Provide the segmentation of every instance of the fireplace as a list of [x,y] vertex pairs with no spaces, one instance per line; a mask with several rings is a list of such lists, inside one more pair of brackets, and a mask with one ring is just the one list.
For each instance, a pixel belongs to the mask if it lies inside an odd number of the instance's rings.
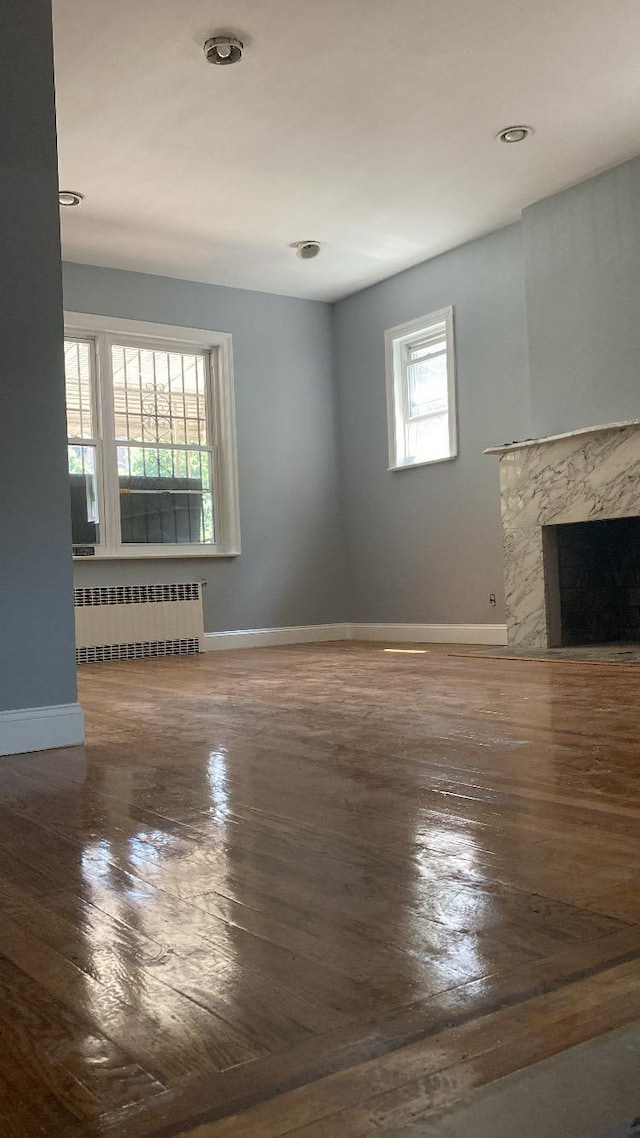
[[601,644],[611,642],[640,641],[640,419],[584,429],[490,448],[484,453],[499,456],[508,644],[521,649]]
[[640,516],[544,526],[542,534],[547,606],[548,646],[569,646],[627,642],[640,642]]

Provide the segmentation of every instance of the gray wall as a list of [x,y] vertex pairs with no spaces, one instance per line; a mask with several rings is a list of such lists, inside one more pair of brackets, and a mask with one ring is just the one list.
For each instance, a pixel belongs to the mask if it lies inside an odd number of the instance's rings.
[[230,332],[233,339],[237,415],[242,555],[234,559],[94,563],[75,565],[75,580],[79,585],[205,579],[205,629],[209,631],[333,622],[347,619],[346,580],[334,384],[330,346],[331,309],[326,304],[76,264],[64,264],[64,297],[66,310]]
[[532,434],[538,436],[640,416],[640,158],[634,160],[524,210],[523,221],[532,400]]
[[[351,588],[351,619],[364,622],[489,623],[504,620],[500,509],[497,460],[481,455],[486,446],[528,435],[529,402],[524,285],[520,226],[516,225],[464,246],[343,300],[335,307],[335,361],[339,381]],[[387,471],[384,330],[450,304],[454,306],[458,404],[459,455],[455,460],[396,472]],[[489,606],[488,595],[494,592],[500,601],[496,608]]]
[[4,0],[2,24],[0,82],[2,117],[0,160],[0,271],[2,278],[0,309],[1,334],[0,372],[0,710],[65,704],[76,699],[71,589],[70,531],[66,456],[62,354],[62,305],[50,6],[48,0]]
[[[75,570],[78,583],[206,578],[206,628],[214,630],[345,620],[441,623],[484,623],[504,620],[497,460],[481,456],[489,444],[640,416],[640,158],[524,210],[522,223],[487,236],[354,295],[333,306],[160,278],[78,265],[65,266],[65,301],[68,309],[233,332],[236,372],[243,555],[235,561],[85,564]],[[458,387],[459,457],[452,462],[388,473],[383,330],[449,304],[454,306]],[[496,609],[487,602],[491,592],[499,597]]]
[[[527,208],[520,224],[480,239],[344,300],[335,309],[335,357],[340,393],[352,618],[357,621],[480,622],[504,619],[497,462],[480,455],[489,443],[542,435],[640,416],[640,158]],[[455,461],[393,473],[386,471],[387,457],[383,330],[449,304],[454,306],[458,380],[459,456]],[[496,592],[501,603],[494,610],[487,605],[487,593]]]

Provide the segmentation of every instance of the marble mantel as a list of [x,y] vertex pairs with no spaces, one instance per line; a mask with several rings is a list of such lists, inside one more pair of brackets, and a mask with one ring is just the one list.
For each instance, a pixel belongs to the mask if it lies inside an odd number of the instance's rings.
[[581,429],[563,434],[488,448],[484,453],[499,456],[508,642],[514,647],[545,648],[553,644],[545,574],[543,527],[568,523],[640,515],[640,420]]

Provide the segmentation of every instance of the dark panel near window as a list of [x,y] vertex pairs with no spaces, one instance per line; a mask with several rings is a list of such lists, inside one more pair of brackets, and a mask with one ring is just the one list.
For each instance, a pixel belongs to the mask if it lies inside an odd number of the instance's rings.
[[92,545],[98,541],[98,526],[96,521],[90,519],[93,491],[94,478],[92,474],[70,474],[70,488],[72,531],[72,541],[74,545]]
[[120,478],[120,507],[123,544],[197,543],[201,541],[202,521],[202,484],[198,479],[176,478],[156,478],[129,476]]

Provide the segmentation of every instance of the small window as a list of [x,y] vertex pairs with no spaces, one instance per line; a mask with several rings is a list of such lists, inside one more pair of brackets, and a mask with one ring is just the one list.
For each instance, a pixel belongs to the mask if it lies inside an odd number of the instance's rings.
[[389,330],[385,333],[389,440],[389,467],[395,469],[442,461],[455,457],[457,453],[453,332],[453,309],[449,308]]
[[226,554],[239,552],[232,388],[229,353],[222,346],[192,345],[103,331],[75,334],[69,328],[65,340],[65,366],[72,537],[75,554],[103,556]]

